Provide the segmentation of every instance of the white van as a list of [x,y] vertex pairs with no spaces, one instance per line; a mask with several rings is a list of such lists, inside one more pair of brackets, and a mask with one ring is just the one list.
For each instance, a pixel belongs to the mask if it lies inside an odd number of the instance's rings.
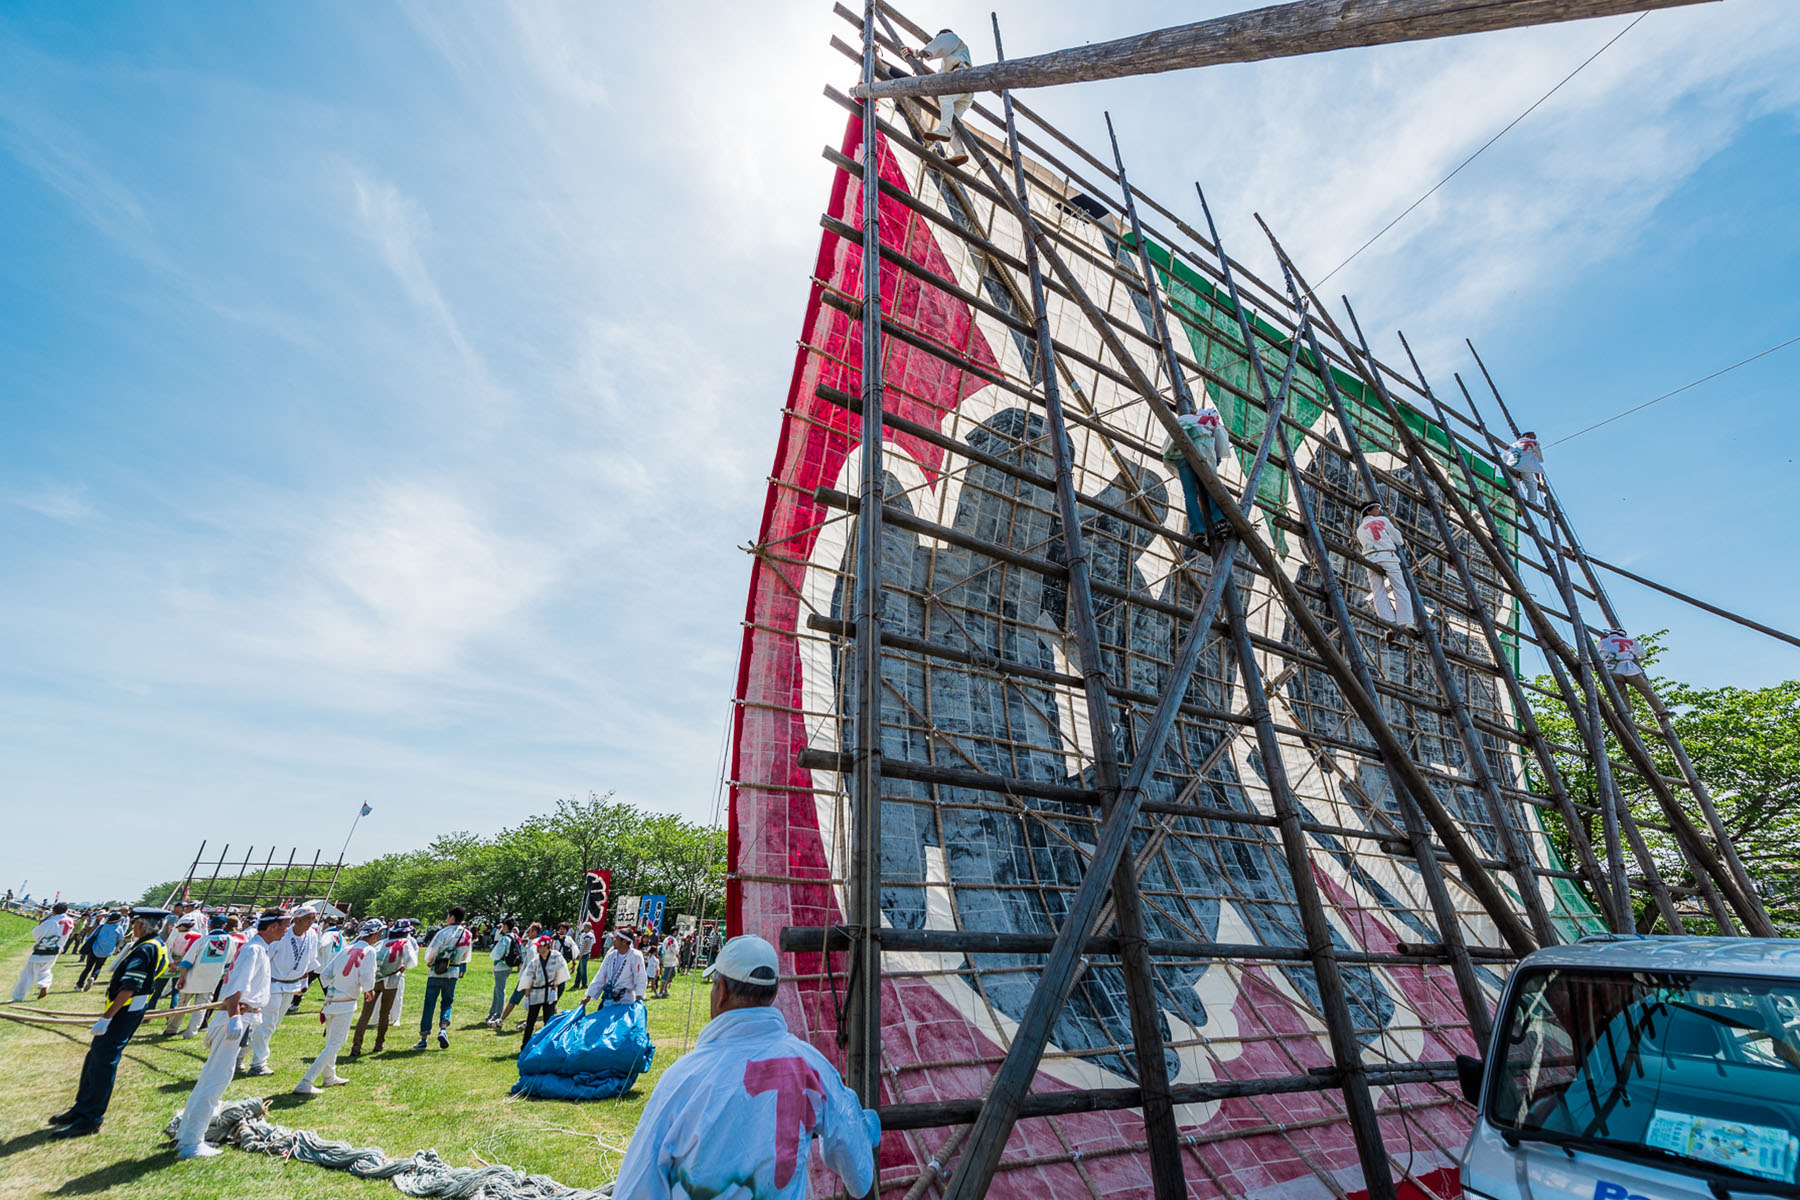
[[1712,1200],[1769,1195],[1800,1196],[1795,1180],[1800,1154],[1800,941],[1774,939],[1604,936],[1536,952],[1518,964],[1505,989],[1486,1061],[1461,1056],[1457,1061],[1464,1094],[1479,1111],[1460,1169],[1465,1195],[1490,1200]]

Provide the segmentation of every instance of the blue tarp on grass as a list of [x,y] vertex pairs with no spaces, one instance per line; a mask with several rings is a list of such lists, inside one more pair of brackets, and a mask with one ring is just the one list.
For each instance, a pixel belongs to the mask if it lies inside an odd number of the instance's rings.
[[591,1013],[582,1007],[555,1015],[524,1047],[517,1062],[521,1077],[512,1089],[512,1093],[536,1098],[594,1100],[613,1098],[628,1091],[639,1075],[650,1068],[656,1050],[647,1033],[645,1006],[640,1001],[627,1004],[609,1004]]

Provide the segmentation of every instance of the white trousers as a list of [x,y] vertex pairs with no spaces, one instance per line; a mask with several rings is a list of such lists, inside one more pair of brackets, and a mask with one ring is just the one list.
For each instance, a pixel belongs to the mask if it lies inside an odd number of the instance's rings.
[[953,133],[952,124],[953,118],[960,119],[972,104],[973,94],[962,94],[951,96],[941,96],[937,98],[940,109],[940,117],[936,132],[948,138]]
[[357,1014],[358,1006],[352,1005],[340,1013],[330,1013],[326,1015],[324,1048],[302,1077],[301,1084],[311,1084],[320,1079],[334,1080],[338,1078],[336,1066],[338,1056],[349,1035]]
[[246,1041],[249,1057],[249,1065],[253,1068],[265,1066],[270,1056],[270,1041],[280,1026],[292,1002],[292,993],[271,992],[270,998],[261,1015],[261,1022]]
[[1412,627],[1414,620],[1412,602],[1401,567],[1397,559],[1390,561],[1376,560],[1370,571],[1371,602],[1378,617],[1385,622],[1403,627]]
[[32,955],[26,960],[12,993],[12,1001],[17,1002],[25,1000],[33,989],[49,989],[52,984],[53,968],[57,960],[56,955]]
[[[182,992],[179,997],[178,1007],[207,1003],[210,999],[210,993],[194,992]],[[191,1034],[198,1030],[210,1010],[201,1010],[187,1014],[184,1033]],[[165,1035],[173,1035],[184,1022],[180,1014],[169,1018],[165,1027]]]
[[[208,1028],[208,1055],[180,1117],[177,1150],[190,1151],[202,1141],[215,1111],[234,1076],[241,1042],[228,1037],[228,1020],[223,1013]],[[243,1018],[247,1027],[243,1040],[247,1041],[258,1026],[258,1014],[244,1013]]]
[[1535,471],[1520,468],[1517,473],[1519,481],[1520,492],[1527,501],[1534,505],[1541,504],[1539,485],[1539,474]]

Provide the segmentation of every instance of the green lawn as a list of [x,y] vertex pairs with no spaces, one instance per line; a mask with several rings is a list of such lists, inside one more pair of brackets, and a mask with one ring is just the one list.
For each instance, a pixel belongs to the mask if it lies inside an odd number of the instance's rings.
[[[707,996],[694,973],[679,979],[669,999],[649,1001],[649,1027],[657,1049],[654,1067],[627,1096],[592,1104],[509,1098],[519,1038],[498,1037],[482,1025],[492,988],[487,958],[479,954],[457,995],[450,1051],[412,1052],[423,993],[423,978],[408,980],[405,1017],[391,1031],[385,1052],[339,1063],[350,1084],[304,1099],[290,1090],[322,1044],[315,988],[303,1012],[287,1019],[273,1041],[273,1077],[239,1078],[227,1092],[227,1100],[260,1094],[271,1098],[273,1121],[363,1146],[377,1145],[396,1158],[430,1147],[452,1164],[504,1163],[575,1186],[595,1186],[614,1177],[626,1142],[660,1073],[687,1049],[707,1019]],[[86,1195],[103,1192],[121,1197],[246,1198],[283,1196],[385,1200],[401,1195],[391,1184],[230,1149],[214,1159],[179,1162],[161,1140],[160,1130],[185,1101],[204,1058],[203,1039],[164,1039],[160,1021],[146,1023],[126,1052],[105,1129],[91,1138],[51,1141],[44,1118],[70,1104],[89,1036],[83,1027],[36,1027],[0,1019],[0,1053],[9,1085],[0,1098],[0,1198]],[[0,967],[6,999],[26,955],[29,921],[0,912]],[[72,993],[76,959],[67,958],[43,1007],[95,1014],[103,1007],[101,992]]]

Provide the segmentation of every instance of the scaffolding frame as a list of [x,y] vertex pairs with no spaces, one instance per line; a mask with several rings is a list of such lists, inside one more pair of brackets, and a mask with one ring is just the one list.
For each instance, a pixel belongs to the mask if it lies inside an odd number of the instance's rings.
[[186,899],[207,909],[241,913],[255,913],[261,906],[329,895],[344,865],[341,857],[335,861],[323,860],[323,851],[315,851],[309,863],[298,848],[291,848],[285,861],[277,858],[278,850],[271,845],[260,863],[255,859],[256,848],[250,845],[234,860],[229,843],[223,844],[211,858],[207,856],[208,841],[202,840],[182,883],[168,900]]
[[[843,433],[855,444],[855,491],[822,485],[787,499],[817,510],[808,534],[843,550],[837,566],[773,537],[751,551],[799,597],[799,628],[746,628],[795,638],[828,684],[765,707],[806,726],[811,743],[794,758],[811,783],[733,778],[740,791],[809,797],[840,869],[734,870],[734,881],[839,893],[845,921],[782,926],[793,979],[830,993],[850,1086],[913,1151],[917,1171],[883,1176],[877,1190],[973,1199],[1011,1170],[1069,1168],[1099,1197],[1084,1159],[1142,1154],[1157,1198],[1247,1190],[1207,1149],[1233,1137],[1274,1137],[1300,1150],[1311,1122],[1268,1119],[1215,1135],[1183,1134],[1182,1106],[1336,1091],[1368,1195],[1390,1200],[1402,1178],[1428,1187],[1392,1149],[1425,1137],[1441,1161],[1456,1151],[1432,1116],[1458,1106],[1452,1062],[1405,1058],[1400,1042],[1485,1048],[1500,971],[1531,949],[1592,931],[1709,921],[1725,934],[1773,930],[1659,698],[1645,729],[1598,660],[1585,604],[1619,620],[1555,493],[1528,504],[1466,386],[1467,413],[1440,401],[1402,338],[1411,376],[1377,359],[1350,306],[1344,331],[1273,236],[1285,284],[1274,288],[1226,253],[1201,192],[1205,234],[1131,185],[1115,133],[1110,168],[1003,90],[953,123],[971,163],[949,165],[924,136],[939,111],[927,94],[884,102],[875,85],[924,70],[902,60],[903,35],[930,36],[889,4],[870,0],[860,14],[836,5],[861,44],[831,43],[861,70],[860,99],[825,89],[852,117],[857,153],[823,152],[857,190],[857,207],[820,223],[861,257],[854,291],[815,276],[819,302],[855,326],[840,347],[800,346],[860,387],[815,386],[808,432]],[[883,872],[898,812],[946,855],[962,830],[1015,822],[1032,851],[1028,883],[954,886],[1040,909],[1037,933],[973,927],[951,897],[946,927],[907,927],[886,918],[895,896],[947,885]],[[1237,987],[1280,990],[1279,972],[1305,972],[1313,990],[1284,992],[1314,1019],[1328,1054],[1267,1031],[1235,1038],[1288,1067],[1233,1075],[1212,1037],[1165,1023],[1169,967],[1224,971]],[[998,1050],[899,1065],[884,1050],[884,1001],[914,980],[964,988],[987,1015]],[[1345,516],[1375,497],[1404,529],[1420,634],[1397,641],[1346,594],[1367,561]],[[1184,887],[1170,847],[1201,858],[1260,858],[1290,889],[1248,941],[1209,937],[1191,915],[1202,901],[1257,912],[1255,897]],[[1175,503],[1143,478],[1166,433],[1231,529],[1208,545],[1176,532]],[[1565,706],[1601,776],[1598,809],[1570,796],[1532,702]],[[1175,419],[1204,387],[1240,415],[1231,480],[1188,444]],[[979,383],[1010,407],[981,422],[924,402],[912,376],[926,367]],[[994,732],[979,736],[945,718],[936,679],[979,678],[1001,701]],[[1003,600],[1030,590],[1055,593],[1072,654],[1046,655]],[[1053,1118],[1130,1109],[1142,1113],[1142,1141],[1079,1147]],[[1375,1020],[1365,977],[1417,970],[1416,1027]],[[1060,1045],[1057,1024],[1068,1010],[1098,1008],[1113,1000],[1114,1044]],[[923,313],[922,295],[962,304],[986,329],[953,341]],[[1343,932],[1389,916],[1415,933],[1386,950],[1346,948]],[[906,1074],[974,1069],[964,1095],[909,1098]],[[1671,890],[1642,836],[1652,828],[1676,845],[1695,886]],[[1662,809],[1661,825],[1634,817],[1614,777],[1642,780]],[[1131,1086],[1032,1087],[1049,1070],[1126,1077]],[[995,988],[1034,975],[1017,1019],[1003,1021]],[[1212,1063],[1213,1079],[1173,1082],[1166,1056]],[[1529,646],[1545,657],[1552,687],[1522,677],[1516,659]],[[1575,861],[1559,862],[1539,814],[1563,821]],[[1006,516],[975,530],[958,521],[969,497]],[[1342,1170],[1305,1162],[1318,1188],[1348,1196]],[[1038,862],[1057,857],[1080,866],[1077,878],[1045,880]],[[1157,622],[1167,654],[1146,653],[1134,627]],[[910,570],[891,562],[896,535],[920,546]],[[1669,749],[1681,777],[1659,772],[1645,737]],[[941,259],[930,263],[906,239],[921,229]],[[1595,815],[1606,833],[1603,861],[1584,830]],[[1155,574],[1095,570],[1125,558]],[[1705,828],[1686,817],[1681,792],[1696,798]],[[1071,763],[1064,779],[1045,774],[1046,756]],[[910,455],[932,460],[925,475],[901,469]],[[1018,1130],[1043,1117],[1047,1138]]]

